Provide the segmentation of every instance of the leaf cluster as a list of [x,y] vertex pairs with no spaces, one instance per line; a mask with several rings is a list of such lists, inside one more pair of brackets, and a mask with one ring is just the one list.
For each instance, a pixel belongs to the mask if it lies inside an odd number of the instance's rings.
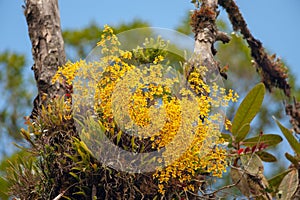
[[73,121],[63,118],[66,114],[64,111],[66,102],[64,98],[59,98],[50,103],[47,109],[43,108],[38,119],[34,122],[28,121],[28,130],[22,130],[21,133],[26,140],[31,144],[31,148],[27,150],[27,156],[19,157],[17,161],[10,164],[6,179],[10,185],[10,194],[21,199],[87,199],[135,199],[148,198],[152,199],[159,194],[152,191],[155,186],[151,175],[147,174],[129,174],[116,171],[103,165],[95,159],[85,144],[80,140],[75,132]]
[[264,168],[263,162],[276,162],[277,160],[275,156],[265,151],[268,147],[275,146],[283,140],[278,134],[265,134],[261,132],[256,136],[248,138],[247,136],[250,131],[250,123],[260,110],[264,96],[265,90],[263,84],[258,84],[250,91],[241,103],[236,113],[230,129],[230,134],[223,134],[224,139],[228,142],[228,146],[231,150],[232,162],[230,175],[234,184],[245,196],[249,197],[251,196],[257,199],[270,199],[275,196],[280,199],[291,199],[296,198],[297,192],[299,189],[298,171],[299,167],[299,155],[300,151],[299,147],[299,143],[292,134],[291,131],[284,127],[278,120],[274,118],[277,124],[285,137],[296,154],[295,156],[285,153],[286,158],[292,163],[290,168],[268,180],[267,180],[263,174]]

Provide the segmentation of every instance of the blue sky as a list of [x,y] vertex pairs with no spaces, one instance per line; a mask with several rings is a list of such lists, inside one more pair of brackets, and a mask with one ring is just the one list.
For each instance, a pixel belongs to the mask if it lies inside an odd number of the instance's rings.
[[[96,0],[76,1],[60,0],[59,5],[61,16],[62,29],[77,28],[81,28],[93,21],[100,25],[108,24],[115,25],[121,22],[129,22],[133,19],[138,18],[150,22],[152,26],[164,28],[174,28],[179,22],[185,14],[187,10],[194,9],[189,0],[181,1],[162,0],[143,1],[139,0],[121,1],[117,0],[113,1],[104,1]],[[280,57],[292,68],[292,72],[300,76],[300,69],[298,59],[300,56],[300,40],[299,36],[300,30],[300,11],[300,0],[288,0],[284,2],[281,0],[236,0],[254,36],[262,41],[264,45],[270,52],[275,53]],[[27,32],[27,26],[21,5],[24,5],[23,0],[0,0],[0,20],[2,29],[0,33],[0,51],[5,50],[9,50],[27,54],[29,63],[32,64],[31,53],[31,46]],[[220,15],[226,18],[226,14],[223,10]]]

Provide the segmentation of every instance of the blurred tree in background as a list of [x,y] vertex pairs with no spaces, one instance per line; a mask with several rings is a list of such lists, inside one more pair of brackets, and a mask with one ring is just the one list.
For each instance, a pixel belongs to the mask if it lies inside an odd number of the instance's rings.
[[[25,68],[26,64],[26,60],[25,56],[17,53],[11,52],[4,52],[0,54],[0,68],[1,66],[0,74],[0,82],[2,90],[2,95],[0,103],[1,107],[0,115],[1,123],[1,136],[6,137],[2,134],[8,135],[15,139],[20,140],[22,137],[18,133],[20,126],[23,122],[23,118],[30,109],[31,103],[31,98],[33,94],[32,90],[34,87],[32,80],[30,80],[31,75],[26,71],[29,71]],[[5,152],[5,149],[1,150]],[[19,98],[21,96],[24,98]]]

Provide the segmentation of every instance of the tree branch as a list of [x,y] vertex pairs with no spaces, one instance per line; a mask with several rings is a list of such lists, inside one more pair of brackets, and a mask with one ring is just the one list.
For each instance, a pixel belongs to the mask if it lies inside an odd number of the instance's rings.
[[290,86],[286,80],[287,76],[286,71],[282,62],[278,59],[275,60],[276,55],[270,56],[268,55],[263,47],[261,42],[253,37],[249,30],[245,21],[242,15],[239,10],[238,6],[235,4],[234,0],[219,0],[218,4],[225,8],[228,14],[234,30],[236,31],[240,30],[246,40],[248,44],[251,49],[251,55],[254,59],[258,67],[259,71],[261,71],[262,80],[266,87],[271,91],[273,87],[277,87],[283,90],[286,96],[290,98]]
[[58,0],[27,0],[25,3],[25,9],[24,13],[27,21],[29,34],[32,45],[32,51],[34,62],[32,69],[34,73],[38,89],[38,94],[34,101],[34,106],[31,114],[31,118],[38,116],[38,111],[43,104],[45,105],[46,101],[65,94],[66,90],[64,85],[57,83],[52,85],[51,80],[58,68],[58,66],[62,66],[66,61],[64,46],[60,24],[60,17],[58,9]]
[[294,131],[296,134],[300,134],[300,102],[297,101],[294,96],[294,100],[293,104],[286,104],[285,106],[286,114],[290,116],[290,123],[292,124]]
[[227,75],[223,73],[219,73],[220,71],[219,62],[215,61],[214,56],[217,52],[213,45],[217,41],[222,41],[223,43],[227,43],[231,40],[228,35],[218,30],[216,24],[216,19],[218,15],[217,5],[218,1],[216,0],[202,0],[201,6],[199,10],[195,10],[191,18],[191,25],[195,34],[195,38],[194,53],[193,57],[189,61],[189,66],[186,67],[189,69],[185,69],[186,77],[188,78],[190,73],[193,69],[201,66],[205,66],[208,70],[209,74],[213,74],[218,73],[226,79]]
[[201,6],[199,10],[195,10],[192,16],[191,21],[191,25],[195,34],[194,57],[190,61],[191,65],[192,63],[191,69],[186,70],[187,74],[185,75],[188,77],[190,72],[195,68],[201,66],[206,66],[209,70],[216,69],[218,65],[213,56],[216,52],[213,47],[213,45],[216,40],[217,32],[217,28],[215,22],[217,15],[217,0],[203,0]]

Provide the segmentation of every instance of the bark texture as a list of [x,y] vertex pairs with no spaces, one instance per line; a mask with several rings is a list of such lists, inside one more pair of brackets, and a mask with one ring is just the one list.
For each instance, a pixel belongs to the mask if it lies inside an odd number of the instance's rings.
[[194,54],[197,55],[197,61],[201,63],[198,64],[208,67],[206,68],[216,68],[217,64],[213,57],[215,53],[213,46],[214,42],[216,41],[217,29],[215,22],[217,15],[217,0],[207,0],[202,3],[200,10],[195,10],[193,15],[191,24],[193,28],[193,32],[195,33],[195,39]]
[[[191,21],[191,26],[193,27],[193,31],[195,35],[194,55],[190,61],[190,65],[188,69],[185,69],[187,78],[188,78],[190,72],[194,70],[194,68],[201,67],[199,66],[204,66],[208,68],[210,74],[214,73],[218,73],[220,69],[219,64],[214,58],[214,56],[217,52],[214,47],[214,43],[219,40],[225,43],[229,42],[230,40],[226,33],[218,31],[216,24],[216,19],[219,13],[217,9],[218,7],[218,0],[203,0],[199,10],[195,10],[192,16]],[[226,74],[219,74],[226,78]]]
[[30,118],[36,117],[41,106],[46,103],[47,100],[52,99],[57,96],[62,96],[66,91],[65,86],[58,83],[52,84],[51,80],[57,70],[58,66],[62,66],[66,61],[64,46],[64,42],[62,36],[58,6],[58,0],[27,0],[25,3],[25,9],[24,13],[27,21],[29,35],[32,45],[32,53],[34,61],[34,65],[32,67],[37,85],[38,89],[38,94],[34,101],[34,107]]
[[283,90],[284,94],[288,97],[290,97],[290,86],[287,81],[288,76],[284,67],[284,64],[279,60],[281,59],[276,59],[276,55],[269,56],[266,52],[261,42],[252,35],[248,28],[245,20],[240,12],[238,7],[234,1],[235,0],[219,0],[218,2],[221,6],[225,8],[227,12],[232,25],[235,31],[240,31],[243,35],[249,46],[251,50],[251,55],[257,65],[257,69],[261,72],[262,80],[265,85],[271,92],[272,87],[277,87]]

